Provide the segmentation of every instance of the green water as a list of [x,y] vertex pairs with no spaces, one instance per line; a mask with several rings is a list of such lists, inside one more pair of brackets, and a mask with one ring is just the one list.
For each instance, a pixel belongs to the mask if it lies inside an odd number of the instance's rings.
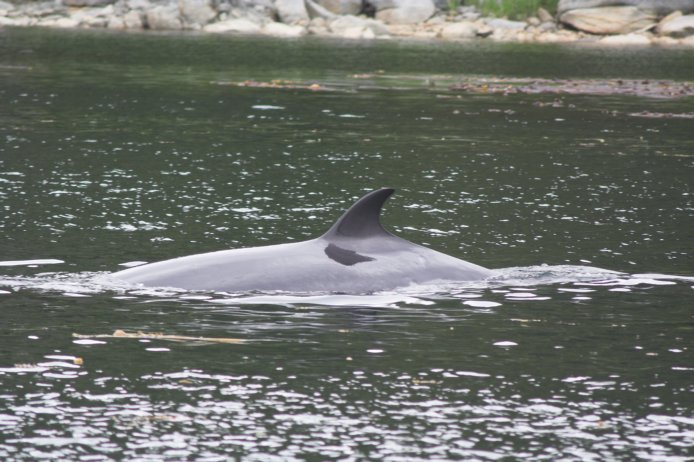
[[[692,321],[694,217],[694,100],[616,96],[488,95],[451,91],[448,85],[463,77],[620,78],[694,80],[694,51],[674,48],[600,49],[580,46],[291,41],[226,37],[100,33],[0,28],[0,447],[1,460],[476,460],[690,460],[694,443],[694,331]],[[229,295],[134,289],[104,285],[102,277],[131,261],[152,261],[213,250],[297,241],[321,234],[359,195],[383,185],[397,188],[382,217],[386,227],[404,238],[499,271],[495,282],[419,292],[411,290],[360,296]],[[117,329],[197,337],[241,338],[241,345],[155,339],[73,338],[73,334],[111,334]],[[283,80],[284,89],[237,86],[237,82]],[[669,117],[640,117],[644,110]]]

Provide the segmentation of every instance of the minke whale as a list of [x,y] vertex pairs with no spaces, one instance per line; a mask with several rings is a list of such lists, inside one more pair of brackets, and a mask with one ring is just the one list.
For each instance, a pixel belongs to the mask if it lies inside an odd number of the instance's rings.
[[232,292],[250,292],[333,293],[362,294],[405,287],[409,285],[481,280],[490,276],[492,272],[485,268],[399,238],[384,229],[379,220],[383,204],[394,191],[388,187],[368,193],[351,206],[323,236],[302,242],[218,251],[177,258],[139,266],[116,272],[111,276],[128,283],[151,287],[171,287],[189,290]]

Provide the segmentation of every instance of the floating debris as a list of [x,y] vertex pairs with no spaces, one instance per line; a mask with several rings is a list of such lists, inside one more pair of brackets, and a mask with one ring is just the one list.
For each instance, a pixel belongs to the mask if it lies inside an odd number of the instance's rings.
[[184,342],[186,341],[212,343],[237,344],[244,343],[246,340],[235,338],[224,338],[202,337],[198,337],[175,335],[171,335],[160,333],[148,333],[139,331],[135,333],[129,333],[119,329],[112,334],[99,334],[89,335],[73,333],[72,337],[80,339],[109,338],[122,338],[141,339],[179,341]]
[[575,80],[563,79],[502,78],[476,78],[466,80],[452,85],[448,88],[454,91],[461,91],[478,94],[561,94],[584,95],[627,95],[671,99],[694,96],[694,82],[680,82],[669,80],[640,80],[618,79],[579,79]]
[[318,83],[308,83],[285,80],[272,80],[268,82],[262,82],[251,80],[247,80],[242,82],[226,82],[218,81],[213,83],[221,85],[233,85],[241,87],[258,88],[287,89],[297,89],[315,91],[329,91],[332,90]]

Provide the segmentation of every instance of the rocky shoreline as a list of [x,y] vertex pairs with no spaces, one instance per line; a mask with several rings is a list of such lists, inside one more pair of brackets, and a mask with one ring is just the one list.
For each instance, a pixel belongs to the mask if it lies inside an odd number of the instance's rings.
[[534,15],[522,21],[485,17],[473,6],[462,6],[450,11],[445,1],[425,0],[48,0],[13,2],[0,0],[0,26],[28,26],[70,28],[105,28],[119,30],[188,30],[224,34],[251,34],[285,37],[315,36],[354,39],[393,39],[402,38],[453,41],[479,39],[510,42],[583,42],[610,45],[678,45],[694,47],[694,0],[560,0],[556,16],[541,8]]

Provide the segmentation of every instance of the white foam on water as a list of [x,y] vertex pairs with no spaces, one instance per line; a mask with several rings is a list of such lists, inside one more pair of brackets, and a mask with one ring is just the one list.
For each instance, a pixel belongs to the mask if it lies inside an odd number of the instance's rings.
[[[281,292],[228,293],[211,291],[191,291],[169,287],[148,287],[130,284],[112,277],[112,272],[89,272],[75,273],[53,272],[38,273],[32,276],[0,276],[0,294],[10,297],[19,290],[33,290],[53,293],[66,297],[86,297],[101,294],[110,294],[116,299],[125,299],[144,302],[164,299],[179,300],[183,303],[213,303],[226,306],[269,305],[296,307],[319,306],[352,307],[374,307],[427,306],[436,304],[440,300],[460,300],[461,304],[473,308],[495,308],[507,303],[534,303],[553,299],[555,295],[579,295],[598,291],[602,287],[611,292],[629,292],[637,286],[665,286],[694,281],[694,277],[646,273],[633,275],[587,266],[557,265],[541,265],[525,267],[514,267],[495,270],[489,279],[481,281],[457,282],[444,282],[409,286],[398,289],[368,294],[293,293]],[[58,260],[26,260],[20,262],[27,265],[31,262],[63,262]],[[543,289],[536,293],[538,287]],[[587,297],[580,300],[591,300]]]
[[10,267],[15,266],[29,266],[40,265],[59,264],[66,263],[62,260],[54,259],[36,259],[32,260],[27,260],[5,261],[0,261],[0,266],[6,266]]

